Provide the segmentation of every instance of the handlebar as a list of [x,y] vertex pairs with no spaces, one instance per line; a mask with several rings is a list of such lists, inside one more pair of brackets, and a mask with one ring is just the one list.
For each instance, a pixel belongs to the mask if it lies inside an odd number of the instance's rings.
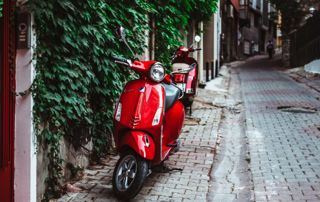
[[199,48],[192,48],[191,47],[190,52],[199,51],[203,49]]
[[131,60],[127,59],[112,55],[111,57],[113,61],[114,60],[115,63],[121,64],[129,66],[131,66]]
[[111,56],[112,60],[116,61],[115,62],[119,61],[120,62],[126,62],[127,60],[127,59],[116,56]]

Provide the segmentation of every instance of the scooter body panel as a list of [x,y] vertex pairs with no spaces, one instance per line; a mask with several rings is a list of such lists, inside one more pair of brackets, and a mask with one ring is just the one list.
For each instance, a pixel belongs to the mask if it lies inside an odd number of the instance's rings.
[[[191,70],[186,73],[177,73],[177,75],[184,75],[183,77],[181,76],[177,76],[177,79],[175,79],[176,75],[174,73],[174,80],[178,85],[180,84],[184,84],[184,98],[183,96],[184,103],[190,103],[186,105],[192,104],[193,103],[189,100],[194,100],[192,99],[196,94],[196,92],[198,80],[198,64],[196,60],[194,58],[185,56],[185,55],[180,56],[182,57],[178,57],[172,62],[175,63],[184,63],[190,65],[195,65],[195,67]],[[179,77],[182,78],[184,79],[179,79]]]
[[144,132],[140,131],[127,131],[121,138],[119,142],[119,148],[124,148],[127,146],[131,148],[138,154],[143,158],[147,159],[148,160],[153,160],[155,155],[155,145],[154,141],[151,136],[150,136]]
[[120,122],[114,123],[117,125],[119,124],[127,128],[137,130],[146,130],[153,129],[156,127],[160,127],[160,124],[153,126],[152,122],[156,113],[158,109],[162,110],[160,117],[159,123],[161,123],[163,117],[164,103],[164,99],[165,93],[163,88],[161,84],[139,79],[140,80],[136,80],[128,82],[123,91],[120,97],[119,101],[122,105],[121,115]]
[[177,101],[166,113],[164,119],[163,129],[162,148],[162,160],[165,160],[170,152],[174,147],[170,146],[167,146],[171,144],[171,145],[176,144],[176,141],[181,133],[182,128],[184,123],[185,115],[184,108],[183,104],[179,101]]
[[189,71],[187,76],[185,96],[194,96],[196,94],[196,90],[198,77],[198,68],[197,63],[192,63],[195,65],[195,69],[194,67],[191,71]]
[[[167,144],[174,144],[181,132],[184,119],[184,108],[181,102],[177,101],[167,112],[164,112],[165,94],[164,88],[161,84],[142,79],[132,81],[128,82],[124,89],[119,101],[121,104],[121,116],[118,122],[114,116],[114,139],[119,152],[125,146],[130,146],[140,155],[145,158],[145,152],[154,152],[154,155],[147,155],[152,165],[157,165],[167,158],[168,154],[173,147],[168,147]],[[155,150],[149,149],[144,147],[145,143],[143,138],[140,138],[145,135],[149,136],[148,139],[153,139]],[[160,111],[159,122],[158,124],[153,124],[157,111]],[[117,113],[119,105],[115,108]],[[130,137],[137,135],[138,133],[138,137]]]

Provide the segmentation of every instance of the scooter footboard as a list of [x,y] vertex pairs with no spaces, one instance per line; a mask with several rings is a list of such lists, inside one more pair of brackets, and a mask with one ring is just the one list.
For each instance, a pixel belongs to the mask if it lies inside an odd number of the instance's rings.
[[126,146],[128,146],[131,148],[138,154],[142,157],[148,160],[153,160],[155,155],[155,145],[154,141],[151,136],[144,132],[140,131],[127,131],[122,137],[120,141],[121,142],[120,146],[120,150]]

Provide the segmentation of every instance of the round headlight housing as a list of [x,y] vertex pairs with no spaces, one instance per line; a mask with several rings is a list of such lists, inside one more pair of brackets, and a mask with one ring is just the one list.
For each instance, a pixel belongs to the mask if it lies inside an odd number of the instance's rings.
[[149,74],[150,78],[154,81],[156,82],[160,82],[164,79],[165,75],[165,71],[163,65],[161,63],[157,62],[158,63],[153,64],[150,69]]

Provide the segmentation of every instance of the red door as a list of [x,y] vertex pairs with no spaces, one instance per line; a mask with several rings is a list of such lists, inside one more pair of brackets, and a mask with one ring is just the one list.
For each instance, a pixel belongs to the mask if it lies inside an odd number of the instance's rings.
[[14,135],[14,111],[15,95],[11,92],[15,92],[14,85],[15,81],[14,77],[15,75],[14,71],[15,60],[14,29],[13,21],[14,21],[13,9],[14,1],[12,0],[4,0],[3,10],[3,14],[0,18],[0,95],[1,93],[0,102],[0,202],[6,202],[13,201],[13,162],[14,153],[13,155]]

